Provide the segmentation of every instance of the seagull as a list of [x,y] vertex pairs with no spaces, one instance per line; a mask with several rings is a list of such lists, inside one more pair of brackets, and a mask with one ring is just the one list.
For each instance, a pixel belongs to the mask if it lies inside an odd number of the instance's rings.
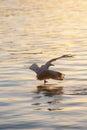
[[65,79],[64,78],[64,74],[60,73],[62,72],[57,72],[53,70],[48,69],[50,68],[48,67],[53,66],[55,65],[51,63],[57,60],[65,57],[70,57],[68,55],[64,55],[56,58],[54,58],[50,60],[40,67],[35,63],[30,66],[29,69],[30,69],[35,72],[37,76],[36,76],[38,80],[44,80],[44,85],[47,81],[47,79],[61,80]]

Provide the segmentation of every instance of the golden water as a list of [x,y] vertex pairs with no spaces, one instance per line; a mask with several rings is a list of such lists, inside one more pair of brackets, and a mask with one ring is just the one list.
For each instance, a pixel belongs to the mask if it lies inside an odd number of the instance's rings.
[[[72,130],[70,129],[87,130],[87,1],[85,0],[47,0],[0,0],[0,129],[16,129],[33,129],[42,130],[46,129],[51,130]],[[62,81],[49,80],[46,86],[43,85],[43,81],[37,81],[34,72],[29,70],[29,66],[33,63],[38,63],[38,65],[41,65],[52,58],[54,58],[64,54],[73,54],[75,57],[61,59],[53,63],[56,65],[50,69],[52,69],[61,72],[65,74],[65,79]]]

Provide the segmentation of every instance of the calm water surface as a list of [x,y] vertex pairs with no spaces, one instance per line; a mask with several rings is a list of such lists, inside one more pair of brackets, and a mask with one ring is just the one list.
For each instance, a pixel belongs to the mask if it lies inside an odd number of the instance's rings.
[[[84,0],[52,0],[48,1],[36,0],[0,0],[0,63],[0,130],[6,129],[10,130],[14,129],[15,130],[19,129],[46,130],[44,129],[53,130],[87,130],[87,0],[83,1]],[[29,70],[29,66],[33,63],[43,64],[50,59],[63,55],[64,54],[73,54],[75,57],[61,59],[55,62],[55,67],[51,68],[54,70],[59,71],[65,74],[65,79],[62,81],[49,80],[48,84],[44,86],[42,81],[37,81],[33,72]]]

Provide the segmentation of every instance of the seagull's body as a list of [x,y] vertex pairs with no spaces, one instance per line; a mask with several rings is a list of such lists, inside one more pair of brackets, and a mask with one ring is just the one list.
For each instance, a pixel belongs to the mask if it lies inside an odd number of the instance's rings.
[[60,72],[57,72],[49,69],[50,66],[52,66],[54,65],[50,63],[53,62],[58,59],[65,57],[67,56],[65,55],[62,56],[57,58],[51,59],[51,60],[47,62],[43,65],[40,67],[36,64],[36,63],[31,65],[30,68],[32,70],[37,74],[37,79],[40,80],[44,80],[44,83],[48,82],[45,80],[49,79],[62,80],[63,80],[64,76],[65,75]]

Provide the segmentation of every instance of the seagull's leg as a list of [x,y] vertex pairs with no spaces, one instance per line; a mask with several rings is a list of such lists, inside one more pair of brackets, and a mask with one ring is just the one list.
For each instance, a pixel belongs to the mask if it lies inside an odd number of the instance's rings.
[[45,84],[49,81],[44,80],[44,84]]

